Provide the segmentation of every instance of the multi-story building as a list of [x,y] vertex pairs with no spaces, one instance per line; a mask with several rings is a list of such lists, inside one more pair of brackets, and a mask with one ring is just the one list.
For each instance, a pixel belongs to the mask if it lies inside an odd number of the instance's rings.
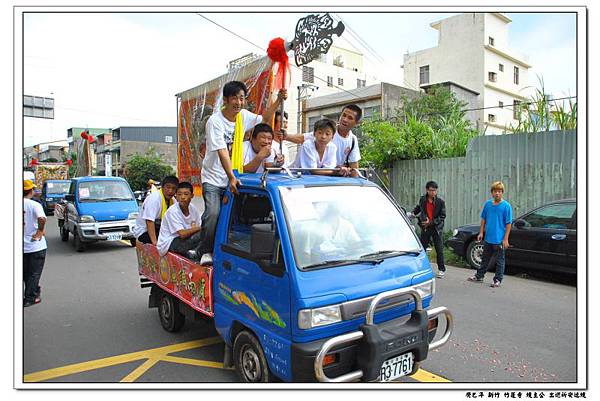
[[512,21],[502,13],[464,13],[432,23],[430,26],[438,31],[438,46],[406,54],[404,58],[404,84],[411,89],[423,89],[435,84],[451,82],[473,93],[479,93],[474,112],[469,114],[475,127],[486,134],[497,134],[510,131],[509,126],[516,123],[518,112],[514,106],[527,100],[525,90],[528,84],[528,71],[531,66],[527,63],[527,58],[510,49],[508,41],[508,24]]
[[177,127],[119,127],[110,130],[106,133],[97,136],[95,143],[95,170],[98,175],[106,175],[106,169],[107,165],[111,166],[111,175],[122,176],[126,162],[133,156],[137,154],[144,154],[151,148],[160,155],[162,161],[170,165],[176,172],[177,166]]
[[33,159],[40,161],[62,161],[66,159],[68,148],[66,141],[55,141],[51,143],[43,143],[23,148],[23,167],[29,166]]

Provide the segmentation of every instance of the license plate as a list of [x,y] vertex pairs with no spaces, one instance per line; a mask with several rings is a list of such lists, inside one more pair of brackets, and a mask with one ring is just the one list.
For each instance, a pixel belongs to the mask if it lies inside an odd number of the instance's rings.
[[379,381],[384,382],[388,382],[409,374],[413,368],[413,353],[407,353],[393,358],[388,359],[383,363],[381,368],[380,373]]
[[107,235],[107,240],[110,241],[117,241],[122,239],[122,233],[110,233],[108,234]]

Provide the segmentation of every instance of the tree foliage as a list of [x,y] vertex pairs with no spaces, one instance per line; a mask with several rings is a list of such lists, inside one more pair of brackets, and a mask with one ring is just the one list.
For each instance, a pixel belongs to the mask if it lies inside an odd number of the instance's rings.
[[539,87],[535,89],[534,93],[527,101],[517,105],[518,123],[510,125],[509,129],[514,133],[529,133],[546,132],[552,130],[574,130],[577,126],[577,103],[571,99],[568,99],[568,103],[561,101],[550,99],[549,95],[545,93],[544,81],[542,77],[538,76]]
[[145,154],[136,154],[126,163],[124,171],[124,176],[133,190],[145,190],[149,179],[153,179],[160,182],[165,176],[175,174],[171,166],[163,162],[159,154],[151,147]]
[[433,87],[430,93],[413,99],[403,98],[403,109],[397,110],[396,116],[387,121],[371,120],[365,120],[361,125],[361,146],[362,162],[371,164],[378,168],[387,168],[392,166],[394,161],[401,160],[458,157],[465,155],[467,146],[470,139],[478,135],[477,131],[471,127],[470,122],[465,119],[465,103],[458,100],[449,89],[441,87]]

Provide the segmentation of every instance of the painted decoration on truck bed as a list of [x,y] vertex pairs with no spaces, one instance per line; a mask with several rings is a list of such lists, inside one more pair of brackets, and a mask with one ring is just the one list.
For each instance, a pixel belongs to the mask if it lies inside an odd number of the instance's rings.
[[156,246],[137,242],[136,247],[138,262],[138,272],[187,304],[197,311],[212,317],[213,315],[211,284],[212,276],[212,266],[202,266],[182,256],[170,252],[164,257],[160,257]]
[[285,322],[280,318],[279,314],[264,301],[258,301],[252,293],[248,295],[242,291],[232,290],[222,283],[219,283],[219,291],[227,301],[235,305],[243,305],[250,309],[256,317],[271,323],[284,329],[286,326]]

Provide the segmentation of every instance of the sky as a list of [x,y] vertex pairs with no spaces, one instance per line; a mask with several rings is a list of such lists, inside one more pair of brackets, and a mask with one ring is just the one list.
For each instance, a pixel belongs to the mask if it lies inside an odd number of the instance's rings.
[[[229,61],[251,52],[262,54],[272,38],[279,37],[292,40],[297,20],[310,13],[238,13],[201,13],[206,17],[248,40],[243,40],[195,13],[26,13],[23,20],[23,94],[55,98],[55,120],[25,118],[23,146],[65,139],[69,127],[110,128],[121,126],[176,126],[176,94],[223,74]],[[402,68],[403,54],[437,46],[437,32],[429,24],[457,13],[339,13],[331,15],[343,20],[349,29],[334,43],[339,46],[360,51],[365,55],[365,71],[382,81],[403,85]],[[576,15],[572,13],[506,13],[512,22],[509,26],[509,47],[528,56],[531,66],[528,84],[538,86],[537,76],[543,76],[546,92],[557,97],[576,94]],[[369,51],[350,34],[350,29],[375,51]]]

